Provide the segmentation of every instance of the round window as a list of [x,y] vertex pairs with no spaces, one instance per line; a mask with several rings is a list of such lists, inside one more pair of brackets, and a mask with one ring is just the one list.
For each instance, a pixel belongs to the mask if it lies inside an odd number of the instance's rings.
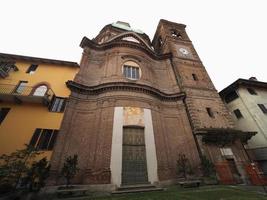
[[140,79],[141,75],[141,71],[139,65],[136,63],[132,61],[128,61],[123,64],[123,73],[125,77],[132,80],[136,80]]

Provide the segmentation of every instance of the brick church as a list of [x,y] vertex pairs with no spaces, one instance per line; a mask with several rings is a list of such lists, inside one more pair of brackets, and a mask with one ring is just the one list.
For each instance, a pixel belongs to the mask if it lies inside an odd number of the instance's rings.
[[201,156],[205,155],[208,159],[214,163],[219,181],[226,184],[246,182],[248,178],[245,167],[249,164],[249,159],[243,147],[244,143],[254,134],[235,130],[231,116],[219,96],[206,70],[185,30],[185,25],[164,20],[160,20],[152,41],[144,32],[131,28],[129,24],[121,21],[112,24],[106,25],[94,39],[83,38],[80,45],[83,50],[79,71],[74,80],[66,83],[71,92],[59,134],[56,142],[51,160],[51,173],[49,185],[61,185],[60,170],[66,156],[77,154],[79,161],[79,171],[73,182],[84,185],[104,185],[111,188],[142,183],[161,184],[172,184],[177,178],[176,162],[179,154],[185,154],[188,159],[196,177],[201,176]]

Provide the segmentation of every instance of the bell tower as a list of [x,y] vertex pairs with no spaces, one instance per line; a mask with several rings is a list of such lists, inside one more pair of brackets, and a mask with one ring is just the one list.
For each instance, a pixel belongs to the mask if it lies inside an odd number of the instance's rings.
[[186,93],[185,104],[188,110],[188,114],[191,121],[192,128],[194,132],[202,128],[233,128],[233,123],[231,117],[226,109],[217,92],[209,76],[196,51],[185,30],[186,25],[167,21],[161,19],[159,24],[152,43],[155,49],[159,53],[171,52],[172,56],[171,63],[176,77],[177,83],[182,91]]
[[[160,20],[159,24],[152,43],[156,52],[159,53],[164,53],[169,52],[173,55],[170,59],[170,63],[178,85],[181,91],[185,93],[185,97],[183,101],[187,114],[198,151],[200,157],[205,156],[214,163],[216,170],[221,182],[225,184],[242,182],[241,179],[245,180],[244,166],[247,165],[248,158],[245,156],[243,147],[241,143],[245,141],[253,135],[240,131],[234,129],[234,123],[231,115],[222,101],[195,49],[185,30],[186,26],[185,25],[172,22],[165,20]],[[235,174],[231,169],[229,162],[235,164],[240,174]],[[227,155],[223,152],[226,150],[230,152]],[[225,171],[229,171],[229,175],[226,175]],[[241,138],[247,138],[244,140]]]

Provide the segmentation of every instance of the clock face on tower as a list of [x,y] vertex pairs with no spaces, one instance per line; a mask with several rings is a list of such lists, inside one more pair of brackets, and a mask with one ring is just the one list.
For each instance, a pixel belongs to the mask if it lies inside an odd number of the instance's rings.
[[189,51],[187,49],[183,48],[179,48],[179,51],[184,55],[188,55],[189,53]]
[[181,45],[177,45],[177,50],[178,56],[186,58],[188,58],[192,59],[193,57],[193,55],[190,48],[186,46]]

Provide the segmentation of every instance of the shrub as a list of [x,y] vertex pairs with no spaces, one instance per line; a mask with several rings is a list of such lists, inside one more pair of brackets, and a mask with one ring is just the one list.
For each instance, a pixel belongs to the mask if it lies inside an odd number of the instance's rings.
[[69,187],[71,179],[73,179],[78,171],[79,170],[77,166],[78,164],[78,156],[75,154],[73,157],[71,156],[66,157],[64,163],[64,164],[61,171],[61,175],[65,177],[66,181],[66,187]]

